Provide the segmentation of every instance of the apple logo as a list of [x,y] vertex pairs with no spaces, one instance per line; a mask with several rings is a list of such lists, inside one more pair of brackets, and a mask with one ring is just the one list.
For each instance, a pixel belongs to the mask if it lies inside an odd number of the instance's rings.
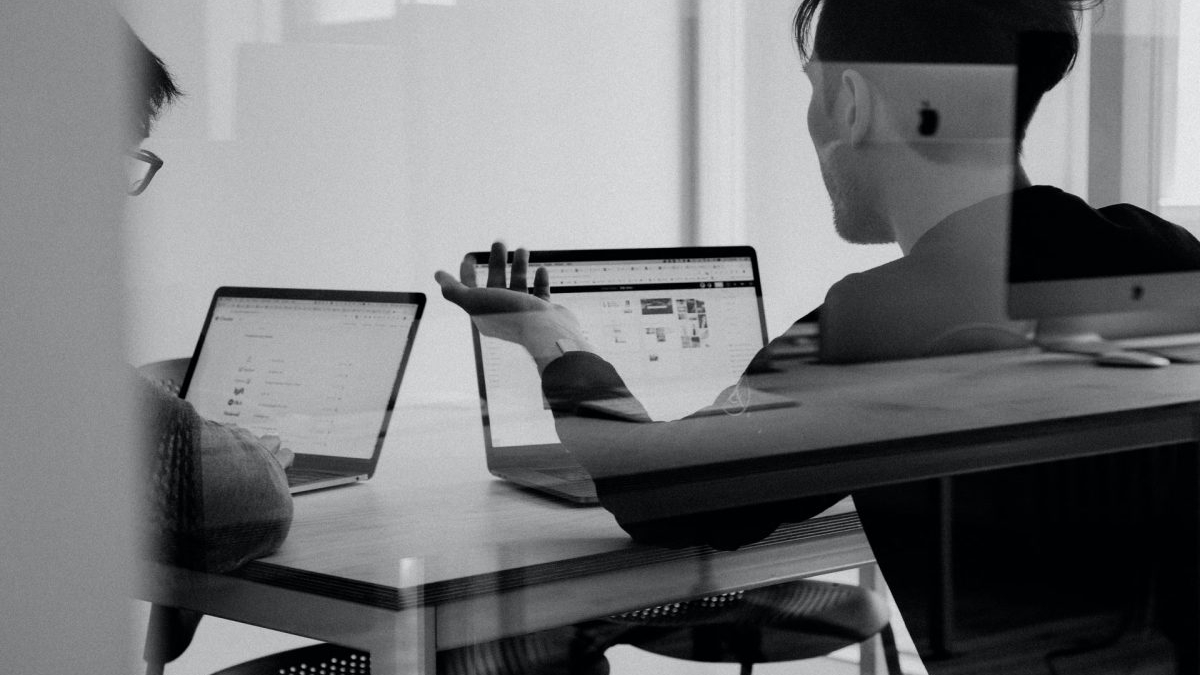
[[922,107],[919,113],[920,121],[918,131],[921,136],[928,137],[936,134],[939,126],[939,112],[931,106],[928,100],[922,102]]
[[1132,300],[1137,301],[1142,299],[1144,295],[1144,288],[1139,284],[1134,284],[1131,290],[1131,296]]

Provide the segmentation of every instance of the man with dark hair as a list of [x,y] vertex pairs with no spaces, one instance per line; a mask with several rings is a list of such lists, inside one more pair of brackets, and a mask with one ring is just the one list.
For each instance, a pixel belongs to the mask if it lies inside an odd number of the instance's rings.
[[[900,0],[884,3],[867,0],[802,0],[793,23],[798,49],[804,60],[817,59],[830,62],[983,64],[1014,64],[1021,36],[1034,33],[1045,37],[1030,50],[1024,90],[1018,93],[1016,118],[1019,133],[1022,137],[1042,96],[1066,76],[1075,62],[1079,47],[1078,12],[1099,5],[1103,0],[1011,0],[1007,2],[991,0]],[[837,91],[825,90],[825,101],[831,103]],[[820,30],[813,34],[819,13]]]
[[[142,442],[143,457],[139,517],[144,556],[155,562],[213,572],[225,572],[276,550],[286,538],[294,512],[284,471],[293,457],[276,436],[257,438],[244,429],[203,419],[192,406],[164,388],[137,376],[133,386],[144,423]],[[120,28],[132,74],[127,153],[130,165],[129,193],[136,196],[146,189],[163,162],[154,154],[138,148],[165,107],[182,96],[162,61],[148,49],[123,20]],[[145,656],[152,670],[177,657],[188,645],[202,615],[182,610],[154,607]]]
[[183,93],[177,86],[162,60],[147,48],[124,20],[120,20],[121,39],[126,49],[126,61],[130,66],[130,72],[133,77],[130,94],[127,99],[132,107],[128,117],[133,123],[129,136],[139,142],[149,137],[153,123],[165,108],[182,97]]
[[[1040,101],[1071,69],[1079,48],[1077,12],[1100,3],[1077,0],[900,0],[882,3],[859,0],[804,0],[795,18],[795,36],[814,90],[807,121],[833,204],[835,227],[851,243],[899,243],[904,258],[843,280],[831,287],[821,311],[822,359],[831,363],[903,358],[1024,345],[1030,337],[1031,325],[1008,320],[1004,304],[1010,224],[1017,266],[1054,266],[1056,278],[1200,268],[1200,245],[1189,233],[1138,208],[1121,205],[1094,210],[1081,200],[1052,187],[1033,186],[1020,163],[1020,145]],[[969,92],[965,98],[990,102],[1005,125],[987,130],[988,120],[978,119],[980,138],[924,139],[916,135],[880,139],[899,117],[916,113],[916,102],[904,99],[905,87],[920,91],[941,72],[963,71],[955,86]],[[1009,87],[980,86],[970,65],[1010,67],[1017,65],[1015,101]]]
[[[822,358],[828,361],[866,361],[1028,345],[1027,327],[1008,320],[1003,302],[1004,265],[1010,203],[1017,215],[1036,221],[1043,206],[1083,223],[1093,241],[1106,242],[1107,233],[1127,227],[1054,188],[1031,187],[1020,166],[1015,166],[1011,128],[1000,130],[1004,143],[988,138],[937,144],[887,135],[909,81],[888,81],[898,71],[922,78],[921,68],[897,71],[896,64],[929,64],[935,73],[942,64],[1014,64],[1023,31],[1040,30],[1044,36],[1025,57],[1037,74],[1024,79],[1019,116],[1025,126],[1042,95],[1068,72],[1078,47],[1077,12],[1085,3],[1070,0],[804,0],[795,19],[796,38],[814,88],[807,121],[832,201],[837,230],[850,242],[898,242],[904,258],[835,283],[820,312]],[[523,292],[527,285],[527,254],[518,250],[508,291],[503,267],[492,271],[486,287],[476,286],[472,260],[463,260],[459,281],[443,271],[436,275],[445,296],[469,312],[482,332],[524,345],[543,375],[543,389],[556,413],[559,436],[596,478],[601,499],[626,530],[642,541],[674,545],[704,542],[728,548],[761,538],[782,520],[813,516],[829,499],[765,505],[741,512],[716,511],[660,523],[646,523],[635,508],[605,501],[606,476],[619,474],[631,447],[658,449],[688,444],[690,421],[629,426],[619,444],[595,435],[572,414],[588,397],[629,395],[620,376],[590,348],[567,311],[549,302],[549,277],[538,269],[531,295]],[[1011,91],[982,88],[972,94],[1011,105]],[[771,345],[750,364],[747,375],[770,359]],[[504,248],[497,246],[490,260],[503,260]],[[1192,252],[1200,259],[1200,247],[1189,237]],[[826,61],[827,53],[845,61]]]
[[[1034,256],[1068,266],[1076,259],[1103,260],[1105,265],[1159,265],[1173,259],[1200,269],[1200,244],[1184,231],[1128,204],[1096,210],[1056,188],[1031,185],[1015,152],[1042,97],[1070,71],[1079,48],[1078,13],[1100,3],[1069,0],[802,0],[793,27],[813,88],[807,119],[841,237],[853,243],[898,243],[905,257],[835,283],[818,312],[821,326],[821,358],[830,362],[862,362],[1029,345],[1029,326],[1009,320],[1004,303],[1009,223],[1021,235],[1038,232]],[[690,419],[661,423],[602,422],[576,413],[592,398],[632,397],[618,373],[593,351],[568,311],[550,303],[548,274],[539,268],[527,293],[527,253],[517,250],[511,280],[505,279],[504,246],[494,246],[487,287],[477,287],[472,259],[463,260],[459,280],[442,271],[436,276],[445,297],[469,312],[480,332],[521,344],[534,359],[562,441],[593,475],[601,501],[636,540],[668,546],[703,544],[729,549],[763,538],[782,522],[808,519],[836,501],[840,495],[723,508],[709,495],[697,495],[696,512],[648,521],[628,491],[614,499],[631,455],[689,453],[718,437],[749,445],[786,442],[765,437],[749,415],[714,422]],[[1034,470],[996,473],[972,480],[956,520],[971,528],[961,533],[978,551],[964,585],[983,593],[980,623],[995,608],[991,629],[1020,628],[1043,604],[1077,609],[1126,609],[1130,597],[1142,599],[1136,587],[1095,591],[1096,582],[1145,562],[1135,547],[1099,555],[1096,520],[1060,500],[1031,498],[1028,487],[1045,476]],[[926,656],[942,648],[915,612],[929,604],[937,551],[918,546],[936,526],[937,486],[921,484],[854,495],[872,545]],[[906,130],[906,116],[917,113],[911,93],[965,65],[985,74],[1018,63],[1017,91],[973,77],[956,81],[962,99],[998,109],[995,123],[980,119],[976,131],[943,143]],[[1089,569],[1070,579],[1059,564],[1039,580],[1019,565],[1020,552],[1046,544],[1064,557],[1073,545],[1085,547]],[[1084,526],[1076,532],[1038,529],[1039,507],[1065,508],[1053,522]],[[747,379],[771,359],[771,345],[749,365]],[[645,487],[642,504],[654,500],[655,486]],[[999,609],[1010,598],[1016,602],[1010,613]]]
[[[153,473],[149,495],[153,546],[149,554],[164,562],[213,571],[227,571],[278,548],[290,525],[292,506],[282,469],[291,461],[291,452],[281,447],[279,437],[257,438],[240,428],[201,419],[191,405],[159,387],[140,380],[138,387],[144,414],[151,422],[147,428],[153,460],[149,468]],[[141,41],[123,20],[121,24],[128,58],[136,75],[130,127],[137,145],[146,138],[162,110],[182,95],[163,63]],[[134,176],[130,186],[132,194],[145,190],[152,175],[147,168],[142,176]],[[140,150],[129,153],[135,157],[149,154]]]

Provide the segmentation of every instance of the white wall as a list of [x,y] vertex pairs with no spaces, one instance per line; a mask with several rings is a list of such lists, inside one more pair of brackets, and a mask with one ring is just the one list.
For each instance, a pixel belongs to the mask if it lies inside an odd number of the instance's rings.
[[[303,3],[164,0],[132,6],[130,21],[177,74],[189,97],[165,118],[147,145],[166,159],[166,166],[130,213],[133,363],[189,353],[210,293],[219,284],[244,284],[398,288],[437,293],[430,276],[437,267],[453,267],[463,252],[485,247],[493,237],[540,248],[682,244],[693,217],[689,82],[691,63],[685,18],[694,11],[690,1],[463,0],[451,6],[398,4],[380,21],[332,25],[315,24]],[[745,5],[744,205],[744,239],[759,249],[770,329],[774,333],[821,302],[828,286],[844,275],[896,257],[896,247],[853,247],[838,240],[803,118],[809,93],[791,37],[792,0],[763,0]],[[465,381],[471,382],[465,322],[436,299],[414,355],[415,376],[425,362],[465,363]],[[419,351],[435,330],[442,358]]]
[[132,24],[177,73],[189,99],[167,115],[146,146],[165,158],[166,166],[130,212],[131,296],[135,299],[129,360],[138,363],[190,352],[212,290],[223,283],[421,290],[432,297],[404,391],[425,391],[447,383],[473,396],[475,386],[466,319],[443,304],[431,277],[437,268],[456,269],[463,252],[485,249],[494,238],[540,248],[677,244],[682,230],[683,58],[680,2],[547,2],[540,0],[472,0],[452,6],[397,5],[395,17],[367,24],[319,25],[304,17],[303,3],[287,6],[301,16],[232,21],[250,5],[270,14],[271,4],[165,0],[132,8]]
[[130,551],[128,502],[132,453],[130,400],[119,371],[121,317],[118,227],[122,192],[117,106],[122,89],[117,77],[116,22],[104,3],[68,1],[5,3],[0,8],[0,285],[4,290],[0,304],[0,454],[4,459],[0,489],[0,673],[128,672],[130,639],[125,613]]

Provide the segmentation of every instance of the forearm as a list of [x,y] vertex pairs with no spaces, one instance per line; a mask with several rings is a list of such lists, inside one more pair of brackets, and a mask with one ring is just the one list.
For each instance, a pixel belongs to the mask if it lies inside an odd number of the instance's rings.
[[210,568],[233,569],[253,559],[267,555],[278,549],[286,537],[292,520],[293,506],[283,468],[267,449],[247,432],[205,421],[201,429],[201,460],[204,480],[205,528]]
[[[823,511],[837,501],[841,495],[760,500],[758,494],[746,493],[717,497],[693,478],[704,471],[706,459],[718,462],[728,458],[727,450],[733,447],[759,453],[786,445],[786,436],[764,424],[762,416],[755,413],[700,415],[671,422],[652,422],[644,413],[619,419],[598,413],[590,401],[632,396],[612,366],[595,355],[571,353],[549,364],[544,374],[543,391],[555,415],[558,434],[565,447],[576,456],[593,477],[601,504],[613,514],[619,524],[638,542],[674,547],[703,544],[725,549],[735,548],[765,538],[782,522],[804,520]],[[668,490],[679,507],[667,507],[661,497]]]
[[249,560],[275,551],[286,537],[292,518],[292,504],[281,465],[261,443],[247,432],[203,420],[188,403],[157,390],[143,381],[139,381],[145,436],[143,442],[145,473],[143,528],[146,536],[147,555],[162,562],[220,572],[234,569]]

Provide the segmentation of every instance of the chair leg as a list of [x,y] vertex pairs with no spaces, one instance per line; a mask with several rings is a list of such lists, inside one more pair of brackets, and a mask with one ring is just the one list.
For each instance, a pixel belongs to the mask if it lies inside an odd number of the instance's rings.
[[752,675],[753,663],[741,663],[740,666],[740,675]]
[[889,675],[903,675],[900,665],[894,632],[890,623],[883,628],[880,634],[882,641],[883,650],[886,664]]

